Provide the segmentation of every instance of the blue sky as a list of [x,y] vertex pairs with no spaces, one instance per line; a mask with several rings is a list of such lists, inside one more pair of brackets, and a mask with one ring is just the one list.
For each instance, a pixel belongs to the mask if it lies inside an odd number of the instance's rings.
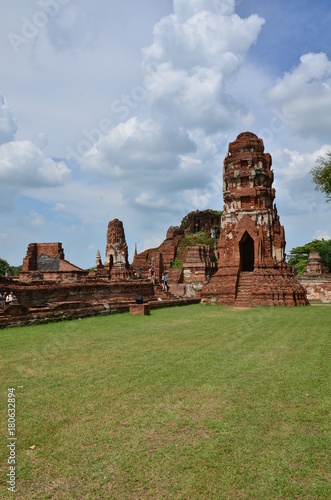
[[293,2],[254,0],[154,0],[91,1],[83,0],[17,0],[2,6],[0,25],[0,214],[0,256],[13,265],[20,265],[30,242],[62,241],[67,260],[84,268],[93,266],[97,249],[104,259],[107,223],[115,217],[123,221],[131,259],[136,241],[139,251],[162,243],[168,226],[180,224],[182,218],[191,210],[222,209],[222,165],[228,144],[244,131],[252,131],[264,140],[266,151],[272,154],[278,212],[286,234],[287,250],[317,238],[331,238],[330,206],[322,194],[315,191],[309,172],[317,157],[331,148],[331,65],[330,40],[331,8],[327,0]]

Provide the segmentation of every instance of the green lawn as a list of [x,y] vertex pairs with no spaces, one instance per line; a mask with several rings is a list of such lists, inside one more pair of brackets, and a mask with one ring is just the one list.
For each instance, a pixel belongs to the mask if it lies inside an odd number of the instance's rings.
[[[8,328],[0,331],[1,363],[1,471],[0,498],[35,499],[135,499],[145,498],[212,499],[330,499],[330,360],[331,306],[312,306],[297,308],[256,308],[241,310],[217,306],[195,305],[154,311],[147,318],[123,314],[20,328]],[[15,387],[16,396],[16,493],[7,492],[6,475],[9,471],[7,440],[7,387]]]

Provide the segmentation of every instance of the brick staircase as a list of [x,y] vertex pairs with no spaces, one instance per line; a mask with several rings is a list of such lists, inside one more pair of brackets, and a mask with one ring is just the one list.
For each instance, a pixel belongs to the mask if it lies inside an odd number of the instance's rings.
[[163,290],[161,283],[156,285],[154,285],[154,293],[156,298],[159,299],[159,298],[162,300],[178,300],[180,297],[176,295],[171,292],[171,285],[169,285],[169,290],[167,291]]
[[246,307],[252,305],[252,289],[253,285],[252,281],[253,273],[249,272],[241,272],[239,276],[237,289],[236,300],[236,306],[241,307]]
[[277,306],[294,305],[305,305],[307,299],[302,296],[301,287],[290,272],[283,271],[268,273],[268,271],[259,269],[253,272],[240,272],[239,275],[236,294],[235,305],[239,307],[247,307],[257,305],[273,305]]

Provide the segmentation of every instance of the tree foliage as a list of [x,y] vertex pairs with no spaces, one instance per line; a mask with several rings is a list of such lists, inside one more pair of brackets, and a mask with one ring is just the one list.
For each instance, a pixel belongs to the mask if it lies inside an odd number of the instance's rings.
[[18,265],[20,266],[10,266],[10,269],[12,273],[12,276],[19,276],[19,275],[22,270],[22,265]]
[[312,173],[314,183],[316,184],[315,189],[324,193],[326,196],[327,203],[331,201],[331,151],[326,152],[326,157],[321,156],[316,159],[315,165],[310,171],[311,175]]
[[294,266],[298,269],[298,274],[303,274],[305,270],[305,267],[308,262],[308,257],[310,252],[317,251],[320,255],[321,259],[324,266],[328,267],[330,273],[331,271],[331,240],[313,240],[313,241],[302,246],[293,248],[290,252],[289,260],[288,261],[289,265]]
[[5,276],[5,273],[6,269],[10,267],[8,262],[5,260],[0,258],[0,276]]
[[1,258],[0,259],[0,277],[6,276],[5,275],[5,273],[8,267],[10,269],[12,276],[18,276],[22,269],[22,265],[18,266],[10,266],[8,262],[5,260]]

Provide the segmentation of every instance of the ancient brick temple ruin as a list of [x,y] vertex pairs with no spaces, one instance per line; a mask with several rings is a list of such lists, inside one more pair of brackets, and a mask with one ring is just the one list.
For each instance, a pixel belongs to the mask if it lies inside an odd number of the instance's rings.
[[[123,224],[120,220],[114,219],[108,223],[104,265],[98,250],[93,271],[83,270],[66,260],[61,243],[31,243],[23,260],[23,268],[19,277],[7,277],[0,280],[3,294],[13,290],[19,301],[9,307],[0,307],[0,327],[10,324],[29,324],[33,322],[105,314],[129,310],[138,295],[144,297],[144,303],[153,308],[199,302],[201,296],[206,301],[236,306],[267,305],[307,305],[307,287],[313,300],[330,301],[330,278],[324,275],[320,257],[314,253],[310,257],[306,275],[301,278],[302,286],[285,262],[285,234],[276,209],[270,155],[264,152],[263,141],[252,133],[246,132],[239,135],[235,141],[230,143],[223,167],[223,186],[224,212],[208,210],[191,212],[183,219],[180,226],[170,226],[165,239],[158,247],[135,253],[132,265],[128,263],[128,253]],[[170,287],[168,292],[163,291],[158,282],[165,271],[168,275]],[[149,272],[152,265],[155,271],[155,281],[151,281]]]
[[107,230],[107,236],[106,255],[105,266],[108,267],[113,277],[121,277],[126,278],[130,276],[130,266],[128,260],[128,249],[125,237],[123,222],[117,219],[115,219],[109,222]]
[[322,264],[322,260],[319,253],[316,251],[314,251],[309,254],[307,266],[306,264],[305,269],[305,275],[308,276],[320,276],[324,274],[328,274],[328,268]]
[[331,303],[331,275],[328,270],[328,267],[323,265],[320,255],[317,251],[314,251],[309,254],[307,265],[305,267],[305,274],[298,276],[298,280],[307,291],[307,297],[309,301],[314,302]]
[[221,220],[221,212],[209,210],[203,211],[193,211],[186,215],[179,226],[170,226],[167,231],[165,239],[159,247],[145,250],[140,253],[135,252],[133,263],[133,268],[136,275],[148,276],[150,267],[154,267],[156,280],[160,280],[163,273],[166,272],[170,283],[170,291],[182,296],[196,296],[196,292],[201,290],[206,280],[217,271],[217,257],[215,249]]
[[23,260],[22,271],[20,274],[20,280],[30,282],[36,280],[45,279],[56,280],[60,280],[64,277],[68,280],[71,278],[76,279],[76,275],[86,274],[82,269],[72,264],[67,260],[65,258],[64,251],[62,247],[62,243],[57,242],[55,243],[29,243],[26,256]]
[[223,188],[224,208],[218,245],[219,255],[218,271],[203,291],[203,297],[224,304],[239,306],[262,305],[307,305],[306,292],[296,279],[290,268],[285,264],[285,234],[274,203],[275,190],[272,186],[273,182],[272,162],[270,154],[264,152],[264,141],[251,132],[240,133],[235,141],[230,143],[223,167]]
[[128,258],[128,249],[125,236],[123,222],[116,218],[108,223],[107,232],[107,237],[105,257],[105,262],[103,265],[99,249],[97,252],[94,270],[94,275],[97,277],[102,277],[110,279],[129,279],[132,275]]
[[170,293],[164,293],[160,298],[160,292],[146,275],[140,277],[134,276],[133,270],[128,261],[128,250],[123,225],[117,218],[108,223],[105,259],[105,264],[102,264],[100,252],[97,253],[94,269],[90,271],[79,268],[65,259],[62,243],[29,243],[26,256],[23,260],[22,272],[19,277],[5,278],[0,279],[2,293],[13,291],[18,300],[10,306],[6,306],[0,300],[0,326],[29,324],[46,321],[54,321],[101,314],[109,314],[128,311],[136,305],[136,296],[143,297],[144,307],[148,304],[148,310],[171,305],[180,305],[199,302],[199,299],[178,297]]

